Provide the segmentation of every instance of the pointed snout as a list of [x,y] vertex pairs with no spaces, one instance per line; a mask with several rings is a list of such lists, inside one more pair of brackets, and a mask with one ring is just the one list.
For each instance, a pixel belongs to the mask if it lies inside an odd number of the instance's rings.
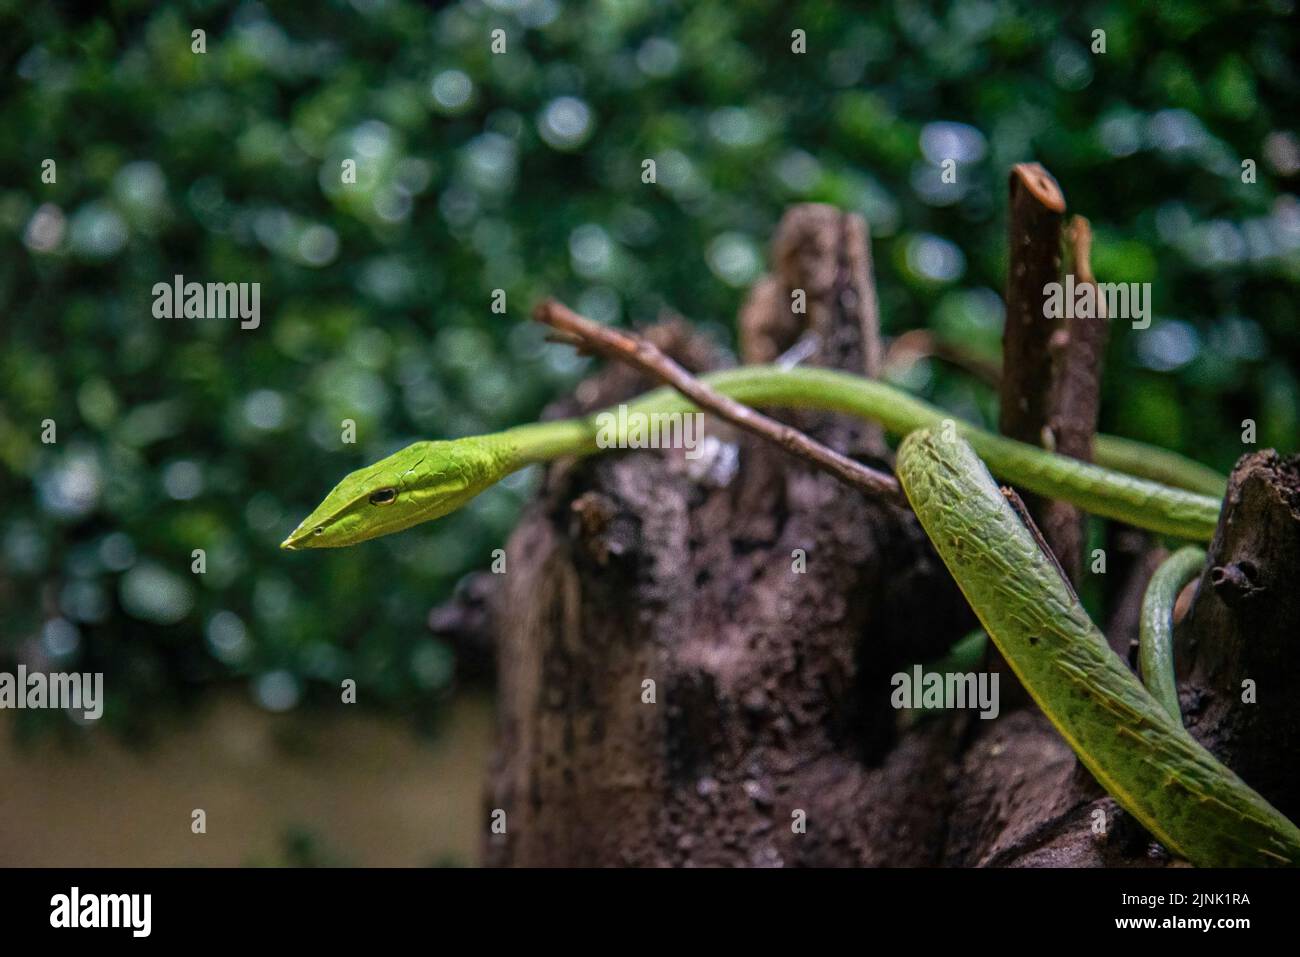
[[323,526],[314,523],[315,516],[314,514],[305,520],[280,544],[280,548],[288,550],[296,550],[317,547],[313,540],[324,532]]

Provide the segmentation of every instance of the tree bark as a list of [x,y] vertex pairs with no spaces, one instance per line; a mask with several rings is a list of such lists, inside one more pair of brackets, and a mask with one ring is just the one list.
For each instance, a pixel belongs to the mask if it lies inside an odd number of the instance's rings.
[[[1046,426],[1051,448],[1059,454],[1091,463],[1100,406],[1102,365],[1108,333],[1108,322],[1103,303],[1097,315],[1087,316],[1072,308],[1050,338],[1051,380]],[[1084,564],[1084,519],[1079,509],[1058,499],[1042,502],[1040,513],[1043,534],[1073,584],[1081,584]],[[1072,219],[1068,230],[1071,252],[1071,271],[1077,288],[1095,285],[1090,262],[1091,232],[1087,220],[1077,216]]]
[[[1049,400],[1052,388],[1051,339],[1058,326],[1045,316],[1045,286],[1060,281],[1061,259],[1061,223],[1066,203],[1057,183],[1040,164],[1024,163],[1014,166],[1009,181],[1009,222],[1008,231],[1009,271],[1007,287],[1000,397],[999,429],[1004,435],[1037,446],[1043,445],[1043,433],[1049,422]],[[1027,498],[1027,503],[1038,519],[1037,500]]]
[[[1036,707],[1008,709],[994,722],[949,712],[911,723],[890,706],[891,675],[939,657],[976,622],[909,510],[866,498],[783,451],[710,419],[705,434],[719,440],[718,458],[702,467],[676,451],[636,451],[550,464],[540,493],[508,541],[505,575],[476,575],[429,623],[461,648],[495,653],[500,740],[485,798],[487,834],[483,858],[488,865],[1162,866],[1171,858],[1102,791]],[[1300,572],[1300,461],[1265,452],[1243,458],[1234,472],[1205,575],[1179,631],[1178,668],[1189,730],[1283,811],[1296,816],[1300,786],[1293,758],[1300,732],[1286,693],[1300,678],[1295,648],[1300,602],[1290,584]],[[777,275],[760,281],[743,312],[742,355],[768,361],[788,350],[821,321],[813,360],[856,369],[870,351],[851,341],[872,326],[810,274],[836,261],[836,275],[852,275],[867,233],[818,208],[788,214],[774,245]],[[643,391],[650,383],[624,366],[612,364],[548,413],[567,416],[600,408]],[[693,373],[726,364],[726,356],[680,321],[649,330],[655,344]],[[840,451],[888,458],[875,436],[838,417],[800,412],[797,423]],[[791,313],[789,291],[818,290],[809,303],[842,303],[837,311]],[[1244,679],[1255,681],[1258,704],[1241,703]]]
[[[1008,437],[1039,447],[1048,436],[1053,384],[1052,342],[1059,325],[1045,316],[1046,286],[1061,279],[1061,223],[1065,208],[1065,199],[1055,179],[1038,163],[1021,163],[1014,166],[1009,177],[1008,218],[1008,273],[999,402],[999,430]],[[989,643],[988,667],[999,676],[1004,709],[1028,706],[1030,698],[1001,654]],[[1023,493],[1022,500],[1042,529],[1052,532],[1044,538],[1063,569],[1069,566],[1060,559],[1064,548],[1077,545],[1076,541],[1061,542],[1059,519],[1045,526],[1047,503],[1030,493]]]
[[[733,475],[692,473],[681,453],[646,450],[551,466],[544,491],[510,539],[496,616],[501,738],[487,799],[488,813],[505,812],[505,833],[488,835],[485,859],[495,865],[868,865],[938,863],[950,799],[945,774],[958,745],[958,721],[940,720],[903,730],[889,702],[890,674],[941,654],[973,624],[973,617],[908,509],[869,500],[785,453],[710,421],[707,432],[734,447],[742,465]],[[859,372],[875,348],[862,345],[864,295],[844,296],[844,284],[826,276],[863,276],[865,228],[818,208],[791,211],[774,245],[779,276],[765,288],[808,290],[808,323],[821,323],[816,361],[830,356]],[[874,436],[854,422],[800,412],[810,432],[842,452],[872,447]],[[610,368],[580,388],[581,409],[595,408],[642,390],[646,384],[619,368]],[[655,344],[693,372],[719,363],[682,326],[656,331]],[[768,294],[770,312],[751,328],[780,329],[791,298]],[[768,335],[771,348],[788,349],[787,336]]]
[[1223,512],[1191,608],[1176,635],[1176,668],[1182,680],[1180,696],[1188,729],[1281,811],[1295,820],[1300,814],[1300,708],[1296,708],[1295,689],[1300,686],[1300,552],[1300,457],[1282,458],[1270,449],[1242,457],[1230,479]]
[[[1242,458],[1231,476],[1223,510],[1202,578],[1180,596],[1179,611],[1189,608],[1177,627],[1177,665],[1184,722],[1193,736],[1284,813],[1293,818],[1300,814],[1300,771],[1294,759],[1300,740],[1300,715],[1290,693],[1300,679],[1300,656],[1294,638],[1300,631],[1300,597],[1292,584],[1300,573],[1300,457],[1285,459],[1265,450]],[[966,866],[1165,866],[1171,857],[1102,791],[1037,709],[1016,712],[978,735],[964,759],[945,861]],[[1243,702],[1243,680],[1255,682],[1256,704]],[[1103,813],[1104,834],[1094,830],[1096,812]]]

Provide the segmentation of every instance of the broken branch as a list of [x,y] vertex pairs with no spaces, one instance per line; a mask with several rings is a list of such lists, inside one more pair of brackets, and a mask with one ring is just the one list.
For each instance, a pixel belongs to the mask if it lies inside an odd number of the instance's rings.
[[532,318],[560,332],[569,344],[625,362],[672,387],[700,407],[739,427],[775,443],[852,486],[899,504],[905,501],[896,478],[870,468],[817,442],[798,430],[770,418],[712,389],[645,340],[587,319],[555,300],[546,300],[536,307]]

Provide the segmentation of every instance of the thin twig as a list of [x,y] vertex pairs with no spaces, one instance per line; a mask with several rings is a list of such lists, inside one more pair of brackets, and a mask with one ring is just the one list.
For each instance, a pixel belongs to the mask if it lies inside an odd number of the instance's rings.
[[555,300],[546,300],[535,308],[533,318],[562,333],[571,344],[627,363],[671,386],[698,406],[741,428],[767,439],[835,476],[847,484],[896,503],[904,501],[899,483],[892,476],[876,471],[817,442],[798,430],[772,419],[710,388],[646,340],[591,321]]
[[1010,486],[1001,486],[1000,491],[1004,498],[1011,506],[1027,529],[1042,553],[1053,565],[1064,584],[1077,602],[1078,596],[1070,579],[1018,492]]

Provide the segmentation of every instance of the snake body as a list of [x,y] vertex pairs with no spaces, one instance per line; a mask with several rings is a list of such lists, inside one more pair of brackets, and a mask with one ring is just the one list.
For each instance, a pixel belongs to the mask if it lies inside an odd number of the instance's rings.
[[[868,419],[905,438],[898,451],[897,474],[918,518],[991,637],[1029,692],[1100,783],[1170,849],[1199,865],[1300,864],[1300,830],[1189,737],[1177,715],[1163,708],[1110,650],[1055,566],[1000,494],[989,470],[1029,491],[1149,530],[1195,541],[1209,541],[1217,523],[1224,478],[1179,456],[1123,440],[1098,437],[1096,465],[1075,461],[953,420],[932,405],[876,381],[829,370],[753,366],[702,376],[713,389],[748,405],[829,410]],[[445,441],[419,442],[345,477],[282,544],[291,549],[350,545],[445,515],[509,474],[531,463],[596,453],[602,445],[600,415],[525,425],[488,435]],[[662,388],[627,403],[624,418],[695,411],[688,399]],[[1121,464],[1131,475],[1107,467]]]
[[1173,665],[1173,610],[1179,593],[1185,585],[1199,574],[1206,560],[1205,550],[1195,546],[1186,546],[1173,554],[1156,569],[1148,585],[1143,601],[1140,618],[1139,663],[1144,684],[1155,698],[1175,720],[1182,722]]
[[1051,560],[1005,498],[970,445],[959,438],[943,439],[939,431],[926,429],[907,436],[899,450],[896,471],[919,520],[987,632],[1032,697],[1102,786],[1168,848],[1199,866],[1257,866],[1300,863],[1300,830],[1201,746],[1157,702],[1113,652]]
[[[289,548],[346,546],[444,515],[453,496],[456,506],[522,466],[567,455],[588,455],[599,451],[600,413],[582,418],[530,424],[487,435],[442,442],[419,442],[347,477],[283,544]],[[993,472],[1033,493],[1070,502],[1086,511],[1154,531],[1196,541],[1208,541],[1216,525],[1224,479],[1172,453],[1121,440],[1103,439],[1096,448],[1099,465],[1084,463],[956,421],[957,432],[968,440]],[[952,419],[940,409],[883,383],[831,370],[750,366],[701,377],[715,390],[748,405],[816,409],[846,413],[878,423],[896,437]],[[690,402],[666,387],[646,394],[626,405],[627,416],[684,413],[695,410]],[[369,509],[362,493],[379,486],[409,491],[382,514]],[[1133,474],[1107,469],[1108,456],[1123,460]],[[1181,488],[1154,480],[1172,478]]]

